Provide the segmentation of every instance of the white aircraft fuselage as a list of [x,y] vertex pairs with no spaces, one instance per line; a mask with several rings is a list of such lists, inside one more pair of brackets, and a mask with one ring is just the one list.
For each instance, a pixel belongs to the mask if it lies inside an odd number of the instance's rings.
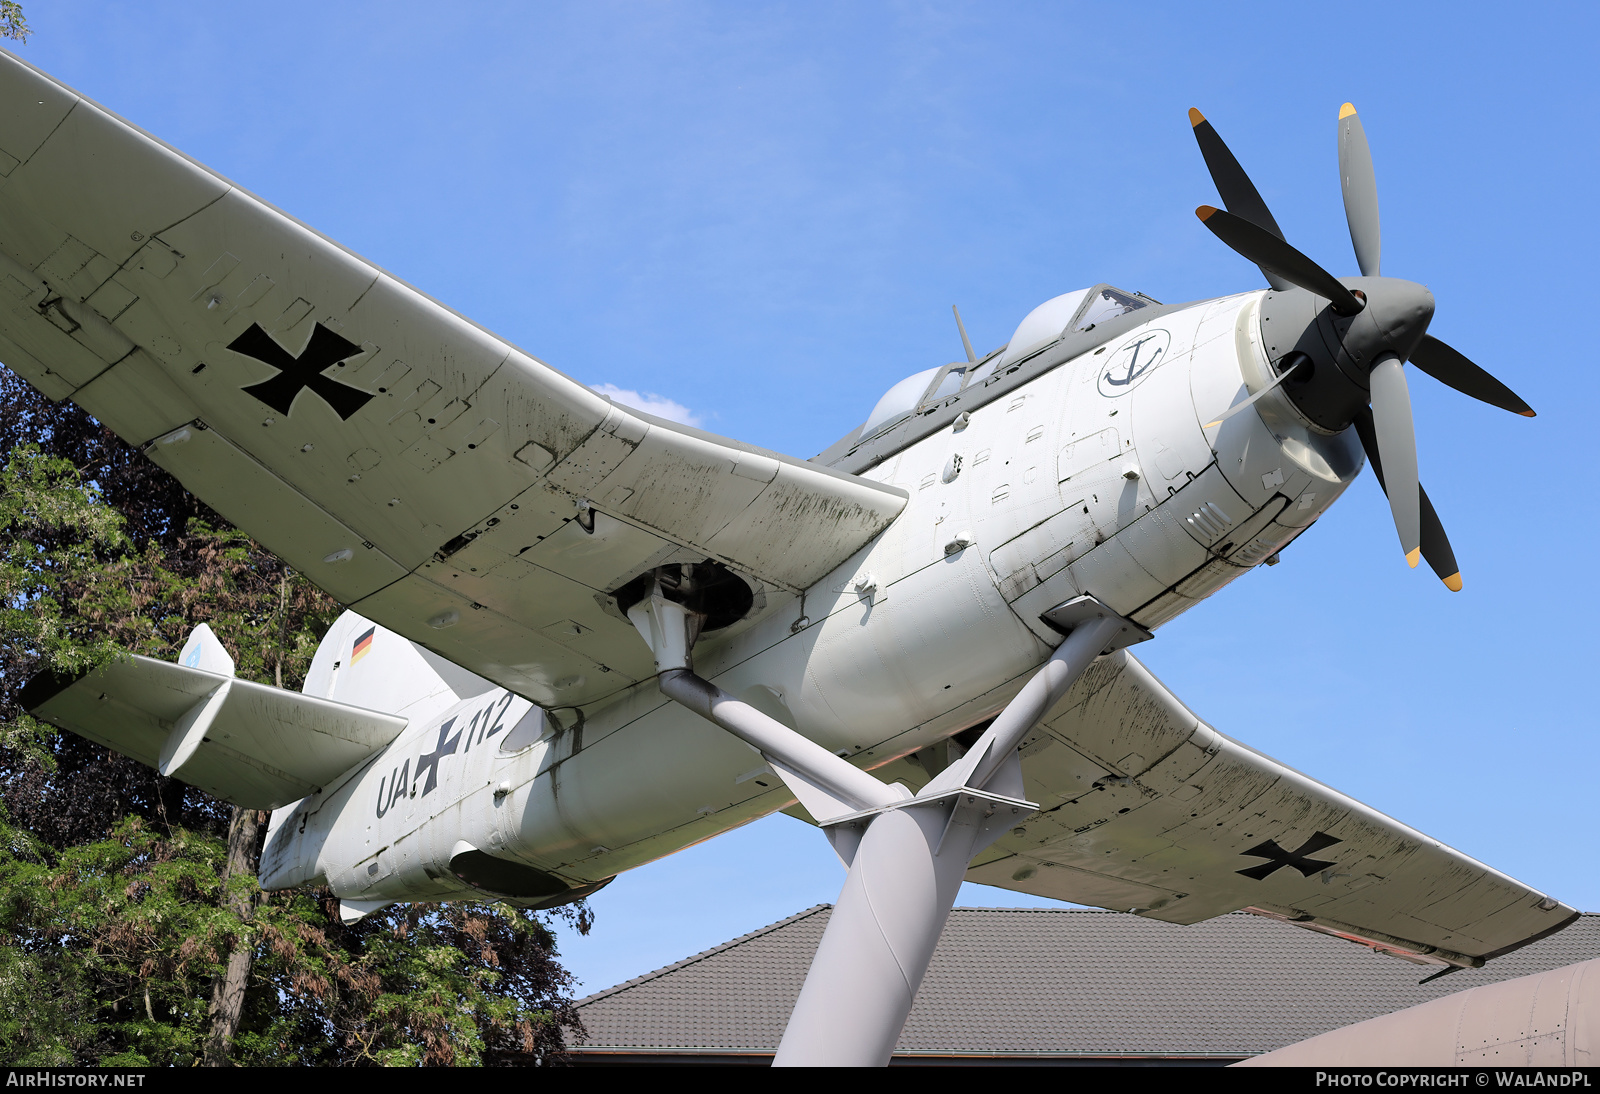
[[[1153,311],[1157,314],[994,398],[968,397],[972,411],[860,472],[910,492],[910,503],[889,528],[821,582],[745,629],[703,635],[695,651],[696,672],[825,747],[873,769],[993,717],[1046,658],[1056,640],[1039,613],[1084,592],[1152,630],[1276,553],[1322,514],[1355,478],[1365,460],[1353,428],[1330,434],[1300,415],[1279,387],[1246,411],[1212,425],[1231,405],[1275,380],[1261,333],[1262,291]],[[409,727],[387,749],[331,787],[275,813],[260,875],[267,889],[324,881],[346,901],[464,899],[479,894],[450,863],[469,850],[520,863],[551,879],[552,903],[587,891],[624,871],[780,809],[794,800],[753,749],[664,696],[648,678],[599,709],[540,712],[527,700],[487,683],[469,699],[418,684],[430,670],[395,665],[397,694],[413,691]],[[355,635],[335,628],[315,658],[306,691],[347,702],[334,665]],[[992,354],[967,385],[1000,378]]]
[[887,1064],[964,878],[1182,924],[1242,909],[1442,970],[1479,967],[1575,922],[1578,911],[1210,728],[1125,648],[1279,551],[1329,508],[1369,460],[1387,496],[1402,554],[1459,591],[1460,568],[1419,477],[1406,364],[1474,399],[1531,418],[1532,406],[1428,330],[1436,305],[1425,285],[1382,275],[1376,180],[1361,120],[1348,102],[1337,118],[1341,187],[1360,277],[1338,278],[1288,243],[1248,175],[1198,109],[1189,122],[1225,208],[1197,207],[1205,229],[1261,270],[1271,290],[1173,306],[1102,285],[1053,298],[1030,313],[1000,350],[928,370],[894,384],[856,431],[807,462],[617,406],[0,50],[4,178],[0,357],[49,398],[70,398],[349,610],[323,637],[301,695],[244,680],[209,627],[196,627],[175,663],[134,655],[81,674],[40,673],[18,695],[30,713],[246,809],[274,809],[258,875],[265,888],[330,885],[348,922],[391,902],[486,898],[542,909],[583,897],[620,873],[793,804],[820,825],[849,871],[774,1059],[777,1064]]

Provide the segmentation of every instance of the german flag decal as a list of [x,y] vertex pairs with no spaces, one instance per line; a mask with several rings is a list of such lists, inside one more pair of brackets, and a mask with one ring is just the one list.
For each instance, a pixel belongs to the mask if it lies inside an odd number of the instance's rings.
[[375,626],[368,629],[355,640],[352,650],[350,662],[352,666],[364,657],[370,651],[375,631]]

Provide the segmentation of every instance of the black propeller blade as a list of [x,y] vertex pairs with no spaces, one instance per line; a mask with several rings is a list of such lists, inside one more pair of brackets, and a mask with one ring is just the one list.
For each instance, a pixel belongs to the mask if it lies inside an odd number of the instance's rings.
[[1443,341],[1426,334],[1410,357],[1410,362],[1435,379],[1460,392],[1489,404],[1523,416],[1534,417],[1535,413],[1528,404],[1497,379]]
[[[1259,193],[1242,167],[1212,126],[1197,109],[1190,108],[1189,116],[1197,142],[1212,178],[1227,210],[1266,230],[1281,240],[1284,236]],[[1290,283],[1263,267],[1262,271],[1271,286],[1280,292],[1292,287]]]
[[[1421,555],[1450,591],[1460,591],[1463,585],[1460,571],[1447,536],[1438,515],[1420,482],[1418,487],[1421,533]],[[1358,435],[1380,485],[1388,496],[1388,490],[1378,446],[1371,409],[1363,408],[1354,421]]]
[[1343,315],[1356,315],[1364,305],[1334,277],[1287,242],[1243,218],[1203,204],[1196,211],[1197,215],[1216,236],[1242,256],[1293,285],[1330,300],[1335,310]]

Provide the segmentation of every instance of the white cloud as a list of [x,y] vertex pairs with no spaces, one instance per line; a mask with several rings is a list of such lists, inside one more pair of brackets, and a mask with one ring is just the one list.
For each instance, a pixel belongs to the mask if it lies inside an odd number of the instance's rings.
[[610,398],[616,402],[674,422],[697,427],[702,424],[702,417],[685,406],[669,398],[652,393],[643,393],[633,390],[623,389],[609,383],[590,385],[591,389]]

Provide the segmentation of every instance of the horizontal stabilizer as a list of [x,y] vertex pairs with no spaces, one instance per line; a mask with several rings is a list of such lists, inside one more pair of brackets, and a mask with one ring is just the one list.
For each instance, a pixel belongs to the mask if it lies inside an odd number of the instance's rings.
[[111,748],[225,800],[248,808],[275,809],[324,787],[394,740],[408,724],[406,719],[181,665],[135,656],[80,677],[40,676],[31,681],[20,696],[24,707],[37,718]]

